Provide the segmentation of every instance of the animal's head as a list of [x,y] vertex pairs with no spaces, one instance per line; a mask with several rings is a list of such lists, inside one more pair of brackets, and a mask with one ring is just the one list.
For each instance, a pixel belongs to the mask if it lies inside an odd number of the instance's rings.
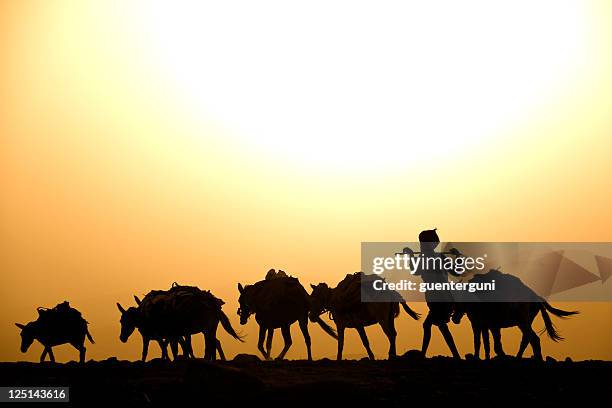
[[328,309],[331,296],[331,290],[326,283],[320,283],[317,285],[312,285],[311,283],[312,292],[310,296],[310,305],[309,309],[310,315],[310,320],[313,321],[315,320]]
[[22,353],[26,352],[32,344],[35,339],[35,331],[34,322],[31,322],[25,325],[18,323],[14,323],[21,331],[21,345],[20,349]]
[[250,284],[243,288],[242,284],[238,283],[238,289],[240,294],[239,299],[239,307],[237,313],[240,318],[240,324],[243,325],[247,324],[248,319],[254,312],[251,302],[250,296]]
[[141,315],[140,310],[136,307],[130,307],[126,310],[117,302],[117,307],[121,313],[121,317],[120,321],[121,325],[120,339],[123,343],[127,342],[127,341],[130,336],[139,325]]

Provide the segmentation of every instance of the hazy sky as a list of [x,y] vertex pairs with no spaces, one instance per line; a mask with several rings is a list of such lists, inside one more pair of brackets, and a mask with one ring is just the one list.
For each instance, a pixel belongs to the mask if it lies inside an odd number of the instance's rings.
[[[270,267],[282,268],[306,285],[323,281],[334,284],[359,268],[361,241],[415,241],[420,230],[436,227],[444,241],[612,241],[610,164],[612,112],[612,8],[609,1],[420,2],[392,1],[224,2],[216,7],[205,2],[75,1],[3,1],[0,10],[0,268],[2,275],[0,321],[0,360],[39,359],[40,345],[24,356],[18,351],[19,335],[13,323],[34,320],[37,306],[51,306],[66,299],[83,312],[97,343],[89,347],[89,358],[139,358],[140,337],[121,345],[116,301],[131,306],[133,295],[168,287],[175,281],[208,289],[226,301],[224,309],[237,328],[237,282],[251,283],[262,278]],[[543,340],[543,353],[557,357],[611,359],[612,305],[584,303],[558,305],[582,311],[581,316],[556,323],[567,340],[558,344]],[[403,314],[397,319],[399,352],[420,347],[421,326]],[[240,329],[248,335],[246,345],[219,334],[227,353],[256,352],[256,323],[252,321]],[[335,342],[312,325],[314,358],[335,355]],[[467,322],[453,328],[461,354],[473,351]],[[379,327],[367,329],[376,355],[386,356],[387,344]],[[356,333],[348,333],[345,355],[365,355]],[[296,328],[289,358],[305,357],[304,341]],[[507,352],[518,348],[518,329],[504,330]],[[448,353],[435,331],[430,353]],[[76,358],[76,352],[65,345],[55,354],[59,359]],[[201,356],[201,338],[195,352]]]

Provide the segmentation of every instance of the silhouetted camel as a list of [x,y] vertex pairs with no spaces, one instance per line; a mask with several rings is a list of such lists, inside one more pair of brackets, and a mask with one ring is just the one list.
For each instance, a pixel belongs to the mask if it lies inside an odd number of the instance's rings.
[[[304,336],[307,349],[308,360],[312,360],[310,336],[308,330],[308,317],[310,298],[306,291],[296,278],[290,277],[278,277],[271,280],[265,280],[243,287],[239,282],[238,289],[240,293],[238,314],[242,325],[246,324],[251,314],[255,314],[255,318],[260,327],[258,342],[258,348],[266,360],[270,358],[271,343],[274,329],[280,327],[285,344],[277,359],[282,360],[292,344],[290,325],[297,321]],[[332,328],[319,319],[315,321],[333,338],[337,338]],[[268,332],[268,338],[267,351],[263,347],[264,339]]]
[[67,301],[58,305],[53,309],[38,308],[39,318],[25,325],[16,322],[16,326],[21,329],[21,352],[25,353],[35,339],[43,345],[44,349],[40,358],[40,362],[43,362],[48,354],[51,362],[55,362],[52,347],[57,345],[66,344],[70,344],[79,351],[79,360],[82,364],[85,360],[86,349],[85,344],[85,336],[93,345],[94,341],[88,330],[87,322],[76,309],[70,307]]
[[[489,359],[489,345],[488,330],[492,333],[494,341],[494,349],[497,355],[505,356],[501,341],[501,328],[518,326],[522,333],[522,338],[517,358],[521,358],[528,344],[532,346],[535,359],[542,360],[542,356],[539,336],[531,327],[534,320],[538,313],[541,313],[545,326],[545,331],[553,341],[558,341],[563,339],[556,329],[548,313],[564,318],[579,313],[575,311],[566,311],[552,307],[549,303],[526,286],[517,278],[511,275],[502,273],[494,269],[485,274],[474,276],[469,282],[485,282],[495,280],[500,293],[479,293],[475,295],[477,299],[464,299],[465,301],[455,303],[455,310],[452,318],[454,323],[459,323],[464,314],[467,314],[472,326],[474,338],[474,356],[479,359],[480,349],[480,338],[483,338],[485,350],[485,358]],[[515,299],[518,301],[494,301],[494,296],[506,300]]]
[[180,342],[186,336],[198,333],[203,333],[205,338],[205,349],[204,358],[208,360],[214,360],[216,356],[216,351],[219,344],[216,338],[216,332],[219,322],[232,337],[242,341],[241,337],[235,332],[226,315],[221,309],[222,301],[206,291],[202,291],[194,287],[181,287],[177,286],[168,291],[151,291],[141,302],[136,296],[135,299],[140,307],[131,307],[126,310],[117,302],[117,306],[121,313],[121,327],[120,341],[125,342],[137,327],[143,338],[142,361],[146,360],[150,340],[157,340],[165,350],[165,342]]
[[[415,320],[419,320],[419,314],[414,312],[405,302],[361,302],[359,288],[363,273],[357,273],[346,277],[337,287],[332,289],[325,283],[320,283],[312,286],[310,318],[317,318],[326,311],[331,313],[332,318],[336,325],[338,337],[337,359],[341,361],[344,342],[344,334],[345,328],[356,328],[370,360],[375,360],[374,355],[370,347],[365,328],[378,323],[389,340],[389,358],[396,358],[396,338],[397,334],[393,320],[399,315],[399,303],[408,314]],[[345,287],[352,284],[357,288],[348,295],[342,293],[351,289]],[[348,280],[353,282],[345,282]]]

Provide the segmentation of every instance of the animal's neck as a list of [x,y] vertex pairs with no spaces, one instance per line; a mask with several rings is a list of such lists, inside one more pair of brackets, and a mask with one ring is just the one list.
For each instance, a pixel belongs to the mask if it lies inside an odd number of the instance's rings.
[[335,289],[336,288],[330,288],[324,298],[323,304],[326,309],[330,309],[329,308],[331,304],[331,300],[333,296]]

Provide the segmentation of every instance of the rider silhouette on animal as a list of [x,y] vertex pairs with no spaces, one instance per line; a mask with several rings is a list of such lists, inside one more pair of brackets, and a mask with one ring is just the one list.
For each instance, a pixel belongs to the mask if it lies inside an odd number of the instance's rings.
[[[431,329],[432,325],[437,326],[442,334],[454,358],[460,358],[453,338],[448,327],[448,324],[453,313],[454,307],[453,296],[447,291],[437,290],[428,290],[425,295],[429,311],[424,321],[423,326],[422,354],[426,355],[431,337]],[[444,264],[445,255],[436,251],[440,241],[435,229],[422,231],[419,235],[419,241],[423,258],[442,258],[441,264]],[[437,266],[438,262],[429,262],[428,268],[420,268],[415,271],[415,275],[420,275],[423,281],[427,283],[443,283],[448,282],[448,272],[454,276],[461,276],[452,270],[442,269],[430,266],[433,264]],[[458,251],[450,252],[454,254],[459,255]]]

